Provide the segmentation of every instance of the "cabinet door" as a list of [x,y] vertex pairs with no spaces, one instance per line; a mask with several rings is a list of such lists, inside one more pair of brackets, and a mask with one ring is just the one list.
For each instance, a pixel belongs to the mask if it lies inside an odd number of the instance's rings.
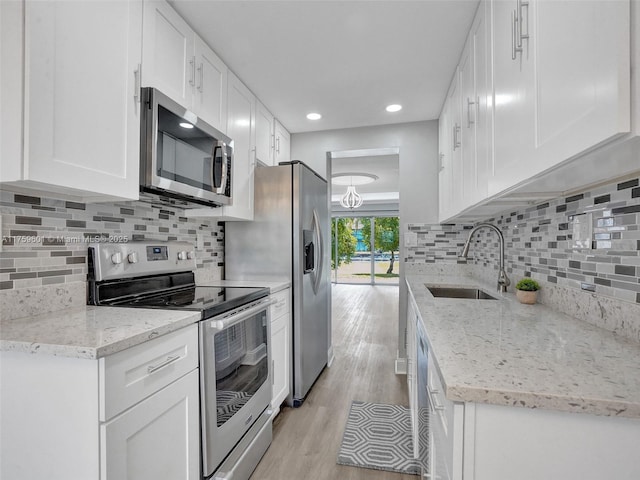
[[0,132],[0,171],[2,175],[1,180],[6,181],[22,180],[22,137],[23,115],[22,107],[23,93],[23,54],[24,50],[23,39],[23,13],[24,3],[15,1],[11,2],[0,2]]
[[268,166],[274,165],[274,134],[273,130],[274,126],[274,117],[258,100],[256,107],[256,159]]
[[476,99],[474,55],[474,43],[473,32],[470,33],[459,64],[461,116],[460,135],[460,175],[454,179],[456,185],[461,183],[461,190],[458,197],[459,201],[456,213],[470,206],[475,197],[476,175]]
[[222,132],[227,134],[227,83],[228,69],[222,61],[199,37],[195,35],[196,81],[196,95],[194,101],[194,112],[206,122]]
[[199,437],[200,432],[199,415],[199,387],[198,370],[196,369],[109,422],[101,426],[101,478],[108,480],[139,480],[176,479],[199,480],[200,476],[199,467],[200,450]]
[[[534,37],[522,40],[522,52],[514,52],[514,45],[517,41],[514,20],[516,2],[512,0],[492,0],[493,41],[492,45],[494,93],[493,100],[494,109],[495,147],[494,173],[489,179],[489,195],[494,195],[516,185],[529,177],[528,164],[533,159],[533,144],[535,123],[534,118],[535,105],[534,92]],[[530,2],[526,13],[530,18],[535,6],[535,2]],[[569,30],[563,29],[566,35]]]
[[195,35],[186,22],[164,1],[151,1],[144,2],[143,76],[142,81],[144,86],[155,87],[186,108],[192,108],[192,101],[194,93],[196,77],[196,63],[194,55],[194,47]]
[[290,365],[291,323],[290,314],[288,313],[273,321],[272,326],[271,342],[272,360],[272,400],[271,404],[273,408],[279,407],[286,399],[290,391]]
[[575,2],[552,2],[536,0],[530,8],[527,26],[527,8],[523,7],[524,29],[529,28],[530,41],[535,42],[535,146],[535,160],[532,174],[536,174],[594,146],[630,130],[630,59],[629,18],[630,6],[628,0]]
[[463,198],[462,193],[463,185],[462,180],[463,176],[462,151],[462,97],[460,87],[460,69],[457,68],[452,81],[448,95],[448,102],[452,141],[451,168],[451,202],[449,212],[452,215],[461,211],[463,203]]
[[439,159],[440,163],[439,170],[439,221],[442,222],[449,218],[451,213],[452,177],[452,126],[450,120],[450,111],[448,97],[447,97],[439,118]]
[[471,202],[475,204],[487,198],[488,177],[493,173],[493,121],[492,82],[490,64],[490,17],[486,14],[490,7],[490,1],[483,0],[478,9],[472,28],[474,43],[474,63],[476,94],[476,121],[475,125],[476,133],[476,169],[475,194]]
[[25,158],[28,163],[27,178],[32,181],[62,187],[64,193],[74,193],[71,189],[98,197],[137,199],[139,186],[139,102],[138,79],[141,57],[142,6],[140,2],[114,2],[106,0],[87,2],[25,2],[26,69],[29,73],[25,79]]
[[286,162],[290,161],[290,134],[278,120],[275,120],[274,130],[275,134],[275,159],[274,164],[277,165],[281,162]]

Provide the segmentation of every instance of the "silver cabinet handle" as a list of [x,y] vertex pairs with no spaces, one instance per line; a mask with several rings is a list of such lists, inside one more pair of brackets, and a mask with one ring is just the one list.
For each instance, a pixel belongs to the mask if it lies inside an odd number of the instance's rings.
[[136,103],[140,103],[141,99],[140,94],[141,84],[140,86],[141,64],[139,63],[138,62],[136,70],[134,70],[134,98],[136,102]]
[[511,20],[512,48],[512,60],[515,60],[517,56],[516,35],[517,30],[516,23],[517,19],[515,10],[511,12]]
[[472,119],[471,121],[471,107],[472,105],[476,105],[477,103],[476,101],[472,101],[467,96],[467,128],[471,128],[471,124],[475,124],[475,116],[473,121]]
[[445,406],[442,405],[436,402],[436,395],[440,392],[437,390],[430,390],[428,386],[427,385],[426,389],[429,396],[433,405],[434,410],[438,411],[442,411],[445,410]]
[[445,170],[444,169],[444,159],[445,155],[442,153],[440,153],[439,156],[439,171]]
[[197,69],[199,73],[199,84],[197,88],[202,94],[203,92],[204,77],[203,70],[203,63],[200,63],[199,67]]
[[180,355],[176,355],[172,356],[168,356],[165,360],[158,364],[148,366],[147,372],[150,374],[176,361],[181,358]]
[[[516,34],[516,38],[517,46],[520,50],[518,51],[522,52],[523,43],[523,39],[529,39],[528,16],[528,12],[529,2],[526,0],[517,0],[517,6],[516,15],[517,19],[516,28],[517,26]],[[527,32],[523,33],[522,29],[524,16],[523,15],[523,7],[527,7]]]
[[458,135],[460,132],[461,126],[456,123],[453,128],[453,149],[454,151],[461,146],[460,139],[459,141]]
[[276,147],[276,153],[279,154],[280,154],[280,137],[275,137]]
[[191,70],[191,74],[189,82],[190,85],[195,86],[195,56],[190,59],[189,63],[191,67],[190,70]]

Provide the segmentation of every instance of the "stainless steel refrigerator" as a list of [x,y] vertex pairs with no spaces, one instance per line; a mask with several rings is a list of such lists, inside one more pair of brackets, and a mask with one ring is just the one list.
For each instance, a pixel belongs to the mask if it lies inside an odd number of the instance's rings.
[[291,392],[287,401],[291,406],[299,406],[326,365],[328,357],[329,335],[330,276],[329,249],[326,244],[330,236],[327,182],[301,162],[295,161],[272,167],[256,167],[255,173],[254,222],[227,222],[225,228],[225,278],[233,280],[287,280],[291,282],[292,292],[292,373]]

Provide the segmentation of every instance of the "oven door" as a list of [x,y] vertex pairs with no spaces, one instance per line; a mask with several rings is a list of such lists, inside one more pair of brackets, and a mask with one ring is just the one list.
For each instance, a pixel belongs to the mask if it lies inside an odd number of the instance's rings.
[[270,403],[271,399],[271,381],[270,368],[271,362],[270,343],[269,299],[263,299],[224,315],[200,322],[200,359],[203,471],[205,478],[212,474]]

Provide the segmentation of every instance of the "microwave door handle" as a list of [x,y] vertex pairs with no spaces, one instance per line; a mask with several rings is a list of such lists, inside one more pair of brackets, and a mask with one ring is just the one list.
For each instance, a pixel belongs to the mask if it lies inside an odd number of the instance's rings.
[[221,154],[222,162],[222,171],[220,187],[217,192],[223,195],[226,193],[226,188],[228,176],[229,175],[228,168],[228,154],[225,143],[221,143],[221,147],[222,156]]
[[217,170],[216,165],[217,167],[219,161],[219,157],[218,150],[222,150],[222,148],[218,142],[213,149],[213,157],[211,165],[211,187],[214,192],[217,192],[220,186],[220,179],[217,174]]

